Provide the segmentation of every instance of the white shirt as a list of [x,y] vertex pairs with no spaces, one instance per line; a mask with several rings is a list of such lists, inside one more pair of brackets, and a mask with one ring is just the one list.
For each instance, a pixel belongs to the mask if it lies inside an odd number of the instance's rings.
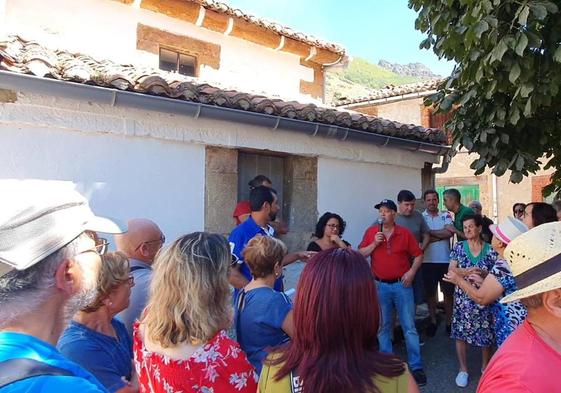
[[[449,263],[450,249],[450,239],[444,239],[439,241],[430,243],[424,252],[423,263]],[[440,212],[435,216],[431,215],[426,209],[422,214],[427,224],[431,230],[440,230],[444,229],[446,225],[453,225],[453,220],[449,212]]]

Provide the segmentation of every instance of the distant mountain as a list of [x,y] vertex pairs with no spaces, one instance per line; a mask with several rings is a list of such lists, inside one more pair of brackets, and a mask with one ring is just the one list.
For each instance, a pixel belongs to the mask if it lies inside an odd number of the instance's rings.
[[433,73],[428,67],[421,63],[412,63],[404,64],[392,63],[383,59],[378,62],[379,66],[396,74],[404,76],[408,76],[424,78],[436,78],[441,76]]
[[328,72],[326,76],[326,99],[327,103],[335,104],[340,100],[347,98],[352,98],[365,97],[370,95],[372,90],[383,88],[389,85],[399,85],[418,82],[435,76],[425,67],[432,76],[419,75],[421,76],[402,75],[379,65],[373,64],[362,58],[353,58],[346,69],[336,69]]

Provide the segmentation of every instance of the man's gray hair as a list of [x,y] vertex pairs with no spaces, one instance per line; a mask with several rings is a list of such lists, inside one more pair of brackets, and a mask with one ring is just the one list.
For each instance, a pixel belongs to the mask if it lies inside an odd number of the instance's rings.
[[51,297],[55,286],[55,273],[63,261],[76,255],[77,247],[86,235],[82,234],[71,242],[39,262],[25,270],[13,270],[1,277],[0,278],[0,328],[4,327],[22,315],[38,309],[43,303]]
[[473,206],[477,209],[482,209],[482,205],[479,201],[475,200],[473,202],[472,200],[469,204],[470,207]]

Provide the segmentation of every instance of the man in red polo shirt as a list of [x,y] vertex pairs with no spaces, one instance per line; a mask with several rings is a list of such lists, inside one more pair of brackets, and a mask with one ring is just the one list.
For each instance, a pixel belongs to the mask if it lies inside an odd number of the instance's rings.
[[371,268],[376,280],[382,317],[382,325],[378,335],[380,351],[389,353],[393,352],[391,339],[392,325],[392,316],[394,308],[397,312],[406,342],[409,368],[420,387],[426,384],[426,376],[423,370],[418,333],[415,326],[415,307],[412,283],[414,277],[422,263],[422,252],[417,241],[412,233],[406,228],[396,224],[397,207],[395,203],[388,199],[384,199],[374,207],[379,210],[379,216],[383,226],[373,225],[367,229],[359,246],[359,251],[365,256],[371,258]]

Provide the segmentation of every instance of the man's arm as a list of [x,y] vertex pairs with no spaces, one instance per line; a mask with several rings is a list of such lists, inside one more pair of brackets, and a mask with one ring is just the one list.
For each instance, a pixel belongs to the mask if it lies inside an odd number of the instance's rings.
[[431,230],[430,233],[431,236],[440,240],[448,239],[453,236],[453,234],[450,230],[446,229],[443,229],[439,230]]
[[415,276],[420,267],[421,267],[423,259],[423,255],[421,252],[421,254],[414,258],[413,263],[410,269],[402,276],[401,280],[404,287],[409,287],[412,283]]
[[426,231],[428,232],[424,232],[422,236],[423,238],[421,245],[421,250],[424,251],[426,250],[431,241],[431,236],[430,231]]
[[465,235],[464,235],[463,231],[458,230],[454,225],[446,225],[446,229],[455,234],[460,238],[463,239],[465,239]]
[[238,265],[231,268],[229,274],[229,284],[238,289],[240,289],[246,286],[249,282],[249,280],[241,273],[239,269],[240,269],[239,265]]
[[282,261],[282,265],[285,266],[293,263],[300,260],[302,261],[306,261],[318,252],[308,251],[299,251],[301,252],[296,252],[287,254],[283,259]]

